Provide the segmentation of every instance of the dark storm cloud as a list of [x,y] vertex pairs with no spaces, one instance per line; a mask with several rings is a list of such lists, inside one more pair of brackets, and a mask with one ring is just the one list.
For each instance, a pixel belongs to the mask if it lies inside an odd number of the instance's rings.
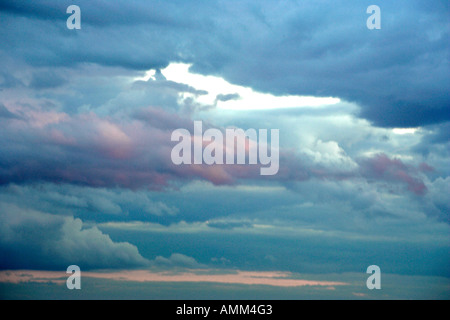
[[[219,63],[220,56],[216,57],[213,50],[204,52],[207,56],[194,65],[195,69],[206,72],[220,72],[233,82],[250,85],[255,88],[280,94],[298,94],[326,96],[335,96],[362,104],[362,116],[382,126],[416,126],[445,121],[450,117],[449,109],[448,40],[449,31],[445,18],[448,14],[448,7],[444,5],[443,11],[422,9],[423,3],[416,1],[382,1],[378,3],[382,11],[382,29],[369,31],[365,25],[367,2],[338,2],[328,6],[323,2],[302,1],[296,6],[288,6],[270,11],[262,5],[254,10],[262,11],[263,21],[258,21],[253,13],[243,3],[238,14],[241,18],[241,28],[231,26],[234,19],[224,19],[227,26],[233,31],[234,39],[242,40],[235,46],[237,54],[229,54],[223,63]],[[250,36],[244,41],[249,32],[259,36]],[[243,17],[254,17],[253,21]]]
[[[71,5],[77,5],[82,9],[83,21],[84,23],[101,27],[113,25],[135,25],[150,24],[174,27],[189,27],[196,23],[197,19],[191,15],[183,15],[189,8],[183,7],[187,2],[178,0],[169,2],[129,0],[101,1],[79,0],[76,3],[71,0],[62,0],[58,1],[46,0],[37,1],[21,0],[4,0],[0,5],[0,10],[5,11],[18,16],[30,17],[45,20],[56,20],[65,21],[69,15],[65,10]],[[203,7],[198,4],[192,7]]]
[[279,94],[297,94],[339,97],[362,105],[362,116],[381,126],[398,127],[411,127],[443,122],[450,119],[448,47],[449,28],[447,21],[449,10],[448,1],[378,1],[382,15],[382,30],[368,30],[366,26],[368,1],[349,2],[341,1],[326,2],[305,0],[297,2],[254,1],[222,2],[209,1],[205,3],[178,1],[165,2],[127,1],[112,2],[78,1],[82,10],[83,30],[74,31],[65,29],[66,7],[73,2],[27,1],[3,1],[0,7],[6,27],[2,28],[3,51],[36,65],[70,65],[86,62],[137,69],[162,68],[171,61],[186,61],[194,64],[194,70],[222,75],[232,82]]
[[[72,67],[84,63],[93,63],[105,66],[120,66],[128,69],[141,70],[164,67],[172,60],[180,59],[176,51],[176,45],[181,42],[181,35],[177,35],[170,27],[168,31],[150,32],[145,28],[140,28],[127,25],[101,28],[84,24],[83,29],[84,33],[74,33],[67,29],[65,20],[37,20],[30,17],[26,18],[18,17],[7,12],[0,10],[0,15],[8,30],[1,30],[0,35],[2,42],[2,51],[25,61],[34,66],[45,66]],[[66,19],[68,17],[63,10],[60,14]]]

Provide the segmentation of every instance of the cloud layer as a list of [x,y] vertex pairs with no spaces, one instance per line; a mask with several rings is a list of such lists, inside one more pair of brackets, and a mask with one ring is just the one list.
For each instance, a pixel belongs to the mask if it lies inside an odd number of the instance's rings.
[[[378,264],[384,273],[449,277],[450,177],[448,38],[449,1],[380,1],[382,30],[366,29],[368,1],[205,1],[76,1],[81,8],[82,30],[66,29],[66,9],[73,1],[2,1],[0,7],[0,202],[0,269],[34,269],[63,270],[75,263],[85,272],[96,269],[177,271],[197,268],[196,280],[240,283],[294,281],[259,272],[279,270],[302,273],[364,272],[368,265]],[[260,176],[260,165],[173,165],[170,156],[174,144],[170,134],[179,127],[193,133],[194,121],[202,121],[204,128],[280,129],[280,168],[275,176]],[[153,279],[175,280],[165,273]],[[230,269],[249,272],[229,274]],[[214,269],[221,275],[204,274]]]
[[47,269],[64,269],[69,265],[76,264],[83,268],[130,268],[147,265],[148,261],[141,256],[136,247],[128,243],[114,243],[110,238],[95,227],[83,229],[81,220],[70,217],[63,217],[30,210],[24,210],[14,206],[10,206],[0,203],[1,217],[1,226],[0,249],[2,257],[9,257],[6,259],[2,259],[0,268],[5,269],[12,269],[28,267]]
[[[3,42],[2,54],[15,57],[34,66],[71,66],[88,63],[142,70],[166,67],[172,60],[193,63],[196,71],[218,74],[235,83],[278,94],[334,96],[362,105],[361,115],[377,125],[392,127],[413,127],[449,121],[447,88],[449,83],[447,54],[449,29],[447,19],[450,10],[446,1],[435,1],[432,5],[420,0],[410,1],[379,1],[382,13],[382,30],[366,29],[366,8],[371,4],[362,2],[357,4],[340,1],[332,3],[311,1],[274,3],[273,1],[228,3],[213,1],[206,3],[191,3],[186,7],[175,1],[147,5],[142,1],[120,1],[112,4],[83,1],[78,3],[83,13],[83,31],[76,33],[65,30],[65,9],[71,2],[63,0],[56,5],[49,1],[27,2],[3,1],[0,10],[7,27],[0,32]],[[58,76],[38,83],[42,87],[58,86]],[[33,87],[40,78],[37,73],[29,84]],[[18,79],[13,73],[9,79]]]

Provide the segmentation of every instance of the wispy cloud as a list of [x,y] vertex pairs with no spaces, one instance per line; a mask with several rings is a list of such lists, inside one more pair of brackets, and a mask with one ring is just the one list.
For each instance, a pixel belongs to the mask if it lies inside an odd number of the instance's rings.
[[[119,272],[83,272],[82,277],[105,279],[119,281],[152,282],[198,282],[251,285],[264,285],[282,287],[292,287],[315,286],[330,287],[350,285],[348,283],[333,281],[321,281],[298,279],[292,278],[292,274],[284,272],[258,272],[238,271],[226,272],[215,270],[207,270],[184,272],[157,272],[145,270],[123,270]],[[0,271],[0,282],[9,283],[36,282],[48,282],[61,283],[63,278],[68,278],[65,274],[60,272],[25,270],[8,270],[4,271]]]

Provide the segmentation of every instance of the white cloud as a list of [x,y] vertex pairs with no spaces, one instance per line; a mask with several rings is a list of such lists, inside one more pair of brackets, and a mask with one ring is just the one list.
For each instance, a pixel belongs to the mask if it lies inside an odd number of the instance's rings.
[[332,170],[349,171],[356,169],[358,167],[357,163],[353,161],[339,145],[336,141],[328,141],[324,142],[319,139],[313,144],[309,146],[303,146],[301,149],[301,153],[305,155],[311,162],[312,164],[328,168]]
[[52,268],[62,268],[73,264],[78,265],[82,268],[96,269],[101,268],[121,268],[143,266],[148,265],[148,260],[142,257],[135,246],[126,242],[113,242],[111,238],[95,227],[85,229],[81,220],[68,216],[60,216],[29,209],[24,209],[17,206],[0,202],[0,253],[8,252],[8,260],[1,263],[3,268],[37,268],[41,267]]

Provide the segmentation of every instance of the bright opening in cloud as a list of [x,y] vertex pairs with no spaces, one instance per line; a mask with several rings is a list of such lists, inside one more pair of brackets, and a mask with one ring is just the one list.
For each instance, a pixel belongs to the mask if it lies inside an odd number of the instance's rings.
[[396,134],[402,135],[407,134],[414,134],[420,128],[394,128],[393,131]]
[[[232,84],[222,78],[214,76],[208,76],[192,73],[189,70],[192,64],[178,63],[172,63],[160,72],[167,80],[176,82],[186,84],[198,90],[202,90],[207,92],[207,94],[196,96],[196,102],[206,105],[216,105],[219,109],[236,110],[260,110],[288,108],[315,107],[321,107],[336,104],[340,102],[340,98],[328,97],[298,96],[287,95],[285,96],[276,96],[271,94],[258,92],[250,88]],[[155,70],[148,70],[144,77],[134,79],[146,81],[150,79],[156,80],[155,75]],[[194,95],[191,93],[183,93],[181,98],[186,98]]]

